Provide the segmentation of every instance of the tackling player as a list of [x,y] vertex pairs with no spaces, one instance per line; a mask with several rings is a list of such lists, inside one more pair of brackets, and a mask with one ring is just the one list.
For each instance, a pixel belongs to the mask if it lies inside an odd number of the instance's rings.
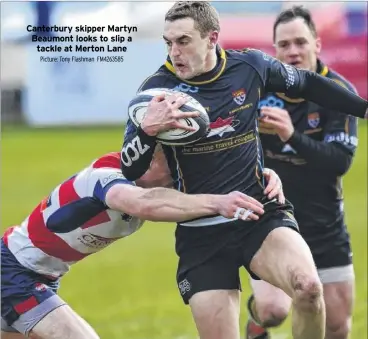
[[[5,233],[1,240],[1,339],[19,339],[25,336],[36,339],[98,339],[96,332],[57,295],[60,278],[67,273],[71,265],[105,248],[112,243],[137,231],[142,225],[144,220],[161,221],[181,221],[206,215],[220,214],[225,218],[234,219],[237,209],[250,209],[260,214],[263,210],[260,203],[240,192],[233,192],[222,195],[189,195],[167,188],[147,188],[154,186],[170,186],[171,182],[165,160],[161,153],[157,152],[148,172],[135,183],[127,180],[120,171],[120,153],[110,153],[95,160],[87,167],[58,185],[31,213],[20,226],[10,227]],[[280,181],[274,171],[267,170],[267,176],[269,180],[268,190],[272,196],[284,201]],[[171,111],[183,104],[183,98],[177,98],[177,106],[173,105]],[[259,218],[255,215],[250,215],[248,219]]]
[[[218,44],[220,27],[218,14],[208,1],[184,1],[177,3],[166,13],[163,38],[167,46],[168,57],[163,66],[143,83],[139,90],[154,88],[176,88],[187,92],[207,108],[211,123],[211,130],[206,138],[194,144],[181,147],[163,146],[176,189],[188,193],[228,193],[235,189],[247,194],[262,202],[266,211],[258,220],[247,223],[240,221],[230,222],[219,215],[209,218],[202,218],[179,223],[176,232],[176,251],[179,257],[177,277],[178,288],[185,303],[190,305],[201,339],[239,339],[239,268],[243,266],[256,278],[260,278],[280,288],[292,298],[294,303],[294,319],[293,333],[295,339],[323,339],[325,334],[325,310],[321,283],[309,248],[299,233],[290,203],[282,204],[272,203],[264,196],[263,167],[263,157],[258,132],[257,120],[260,97],[266,92],[282,92],[291,97],[302,97],[331,109],[363,118],[367,113],[368,105],[366,101],[330,80],[315,73],[284,64],[258,50],[225,51]],[[168,128],[164,124],[173,117],[153,114],[146,115],[139,128],[135,128],[132,123],[128,123],[122,153],[126,157],[131,155],[131,165],[122,168],[124,175],[131,180],[138,178],[148,169],[156,143],[156,134]],[[138,138],[147,151],[137,156],[130,154],[134,138]]]
[[[349,235],[344,220],[344,209],[341,178],[348,170],[351,164],[357,144],[357,123],[356,118],[342,114],[337,110],[329,110],[312,102],[296,98],[290,98],[279,93],[268,93],[261,99],[260,106],[266,106],[259,126],[262,144],[265,156],[265,165],[275,170],[281,177],[286,195],[294,205],[296,218],[302,235],[311,249],[323,287],[326,310],[326,339],[347,339],[350,331],[354,292],[354,272],[352,262],[352,254]],[[317,34],[316,28],[309,11],[299,6],[280,12],[274,24],[274,41],[277,59],[300,68],[315,71],[355,93],[355,87],[340,75],[326,66],[318,57],[321,49],[321,41]],[[282,291],[263,281],[251,280],[254,293],[248,301],[248,309],[252,319],[248,321],[246,339],[266,339],[270,336],[265,328],[279,325],[287,316],[291,303],[290,298]]]

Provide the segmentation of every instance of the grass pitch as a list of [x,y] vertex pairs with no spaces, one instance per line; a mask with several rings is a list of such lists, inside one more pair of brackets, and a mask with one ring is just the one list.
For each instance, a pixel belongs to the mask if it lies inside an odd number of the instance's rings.
[[[183,304],[176,287],[175,275],[177,259],[174,250],[174,224],[156,223],[147,223],[140,231],[128,238],[117,242],[102,252],[91,256],[74,266],[62,281],[60,295],[97,330],[102,339],[197,339],[195,326],[192,320],[189,308]],[[2,131],[1,150],[1,231],[11,225],[20,223],[49,191],[70,175],[84,167],[93,159],[107,152],[119,150],[122,142],[124,128],[42,129],[8,128]],[[344,180],[345,203],[347,214],[347,221],[352,239],[356,277],[356,302],[354,310],[352,339],[367,339],[367,123],[361,123],[359,147],[353,166]],[[291,339],[289,321],[273,332],[275,339]],[[242,271],[243,291],[243,305],[249,293],[246,272]],[[241,317],[241,325],[245,323],[246,313],[243,306]]]

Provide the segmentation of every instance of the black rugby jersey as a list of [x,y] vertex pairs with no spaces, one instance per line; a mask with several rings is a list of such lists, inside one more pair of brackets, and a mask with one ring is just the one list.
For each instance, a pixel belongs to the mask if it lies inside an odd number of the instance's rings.
[[[294,206],[297,219],[301,227],[306,226],[317,228],[331,226],[338,222],[343,224],[343,203],[341,177],[349,168],[358,142],[357,135],[357,119],[352,116],[348,116],[338,111],[330,110],[312,102],[301,99],[291,99],[280,93],[267,93],[261,100],[259,106],[274,106],[287,110],[292,120],[295,130],[293,136],[286,142],[282,142],[278,136],[270,126],[260,121],[259,129],[265,158],[265,166],[274,169],[282,180],[285,194]],[[355,88],[343,77],[329,68],[319,61],[317,72],[355,93]]]
[[[169,60],[155,73],[144,81],[139,91],[155,88],[177,89],[188,93],[202,104],[208,112],[211,122],[209,135],[191,145],[177,147],[163,146],[176,189],[188,193],[204,193],[221,194],[237,190],[257,198],[261,196],[264,188],[262,170],[263,166],[262,151],[258,138],[257,116],[260,97],[271,91],[283,92],[292,97],[301,97],[321,103],[332,109],[340,108],[346,113],[363,117],[368,106],[366,101],[344,89],[336,83],[313,72],[302,71],[278,61],[274,58],[258,50],[248,49],[242,51],[226,50],[217,47],[218,63],[213,70],[187,81],[176,78],[174,68]],[[155,138],[145,134],[141,128],[137,128],[128,120],[121,156],[123,174],[130,180],[135,180],[144,174],[149,167],[156,143]],[[139,142],[141,152],[136,148]]]

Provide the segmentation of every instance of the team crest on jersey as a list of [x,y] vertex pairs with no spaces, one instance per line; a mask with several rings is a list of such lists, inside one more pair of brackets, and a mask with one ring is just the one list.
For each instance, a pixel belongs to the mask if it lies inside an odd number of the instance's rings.
[[246,98],[246,92],[243,88],[238,90],[232,93],[233,99],[234,100],[236,104],[241,105],[243,104]]
[[320,116],[318,112],[314,112],[316,113],[312,113],[308,114],[308,124],[311,128],[315,128],[319,125],[320,121]]

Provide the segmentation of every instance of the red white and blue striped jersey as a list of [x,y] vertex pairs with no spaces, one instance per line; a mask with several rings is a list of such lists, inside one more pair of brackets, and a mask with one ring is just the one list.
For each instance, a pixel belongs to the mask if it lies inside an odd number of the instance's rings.
[[116,240],[132,234],[142,226],[143,221],[125,214],[109,209],[105,202],[106,193],[113,185],[122,184],[136,185],[123,176],[120,169],[120,153],[109,153],[96,160],[89,166],[57,186],[33,211],[20,225],[9,228],[3,236],[3,240],[18,261],[28,269],[52,278],[59,278],[67,272],[71,265],[91,254],[103,249]]

